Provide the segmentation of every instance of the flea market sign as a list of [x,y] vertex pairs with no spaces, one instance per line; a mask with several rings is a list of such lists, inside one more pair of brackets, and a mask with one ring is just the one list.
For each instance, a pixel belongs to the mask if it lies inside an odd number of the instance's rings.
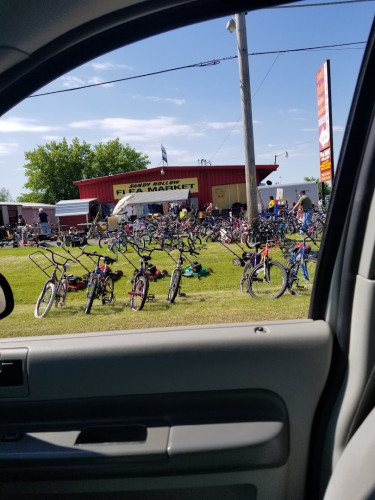
[[191,193],[198,193],[198,178],[186,178],[184,179],[176,179],[145,182],[139,182],[127,184],[113,185],[114,195],[114,199],[120,199],[128,194],[146,192],[171,191],[176,190],[189,189]]

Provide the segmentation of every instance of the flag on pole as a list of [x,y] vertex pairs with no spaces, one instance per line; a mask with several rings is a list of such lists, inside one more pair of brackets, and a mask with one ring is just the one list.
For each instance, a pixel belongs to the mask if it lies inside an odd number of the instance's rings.
[[168,164],[167,155],[166,149],[165,149],[163,145],[161,145],[162,157],[162,161]]

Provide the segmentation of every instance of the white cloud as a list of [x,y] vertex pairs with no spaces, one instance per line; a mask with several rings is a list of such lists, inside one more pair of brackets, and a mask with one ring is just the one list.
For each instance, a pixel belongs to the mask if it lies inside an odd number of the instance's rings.
[[10,155],[17,151],[19,147],[19,144],[14,142],[0,142],[0,155],[4,155],[5,156]]
[[10,118],[0,119],[0,132],[10,133],[19,132],[45,133],[54,130],[58,130],[60,127],[55,127],[43,125],[38,125],[37,120],[33,119],[20,118],[16,117],[8,117]]
[[345,127],[341,126],[335,126],[334,124],[333,128],[333,132],[336,133],[343,133],[345,131]]
[[142,120],[122,118],[107,118],[100,120],[89,120],[69,123],[69,126],[74,129],[101,130],[105,131],[110,134],[110,138],[114,138],[118,137],[123,141],[128,143],[136,141],[143,143],[148,143],[154,141],[161,141],[168,137],[184,137],[184,139],[199,137],[203,135],[197,127],[187,124],[180,124],[175,117],[160,116],[149,120]]
[[67,76],[63,76],[62,78],[63,82],[63,86],[69,88],[74,88],[79,87],[85,85],[85,81],[78,77],[77,77],[69,75]]
[[67,76],[63,76],[61,80],[62,80],[62,85],[67,88],[75,88],[82,87],[86,85],[99,84],[104,84],[101,86],[106,87],[110,87],[114,86],[114,83],[107,83],[109,84],[103,83],[106,81],[102,79],[103,78],[97,76],[93,76],[85,80],[81,78],[74,76],[69,75]]
[[43,137],[44,140],[49,141],[60,141],[62,139],[61,136],[47,135]]
[[156,96],[151,96],[133,95],[133,99],[138,100],[150,100],[156,102],[164,102],[174,104],[178,106],[182,106],[182,105],[186,104],[186,99],[180,98],[168,98]]
[[116,69],[128,69],[132,71],[133,67],[128,65],[122,64],[114,64],[110,62],[94,62],[93,61],[92,66],[96,71],[106,71]]
[[102,87],[113,87],[114,85],[114,83],[102,83],[105,81],[101,78],[96,76],[94,77],[93,77],[88,80],[88,84],[103,84]]
[[209,128],[216,130],[218,130],[229,129],[235,127],[235,126],[240,124],[240,122],[210,122],[207,124]]

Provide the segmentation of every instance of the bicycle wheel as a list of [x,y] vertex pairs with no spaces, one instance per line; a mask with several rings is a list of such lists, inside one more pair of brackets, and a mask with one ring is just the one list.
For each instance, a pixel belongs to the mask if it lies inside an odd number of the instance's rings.
[[288,289],[292,295],[298,295],[303,296],[310,295],[312,290],[315,275],[317,260],[315,257],[309,257],[303,262],[299,262],[295,264],[289,269],[288,274],[288,284],[287,282]]
[[111,276],[107,276],[103,285],[102,294],[102,305],[107,304],[112,302],[114,298],[114,281],[112,277]]
[[317,219],[314,223],[314,225],[316,229],[316,234],[318,238],[322,236],[324,231],[324,227],[325,227],[323,222],[319,219]]
[[285,233],[289,235],[295,234],[296,230],[295,226],[293,222],[289,220],[290,221],[286,221],[285,226]]
[[56,288],[55,301],[55,307],[60,307],[61,309],[65,303],[66,296],[68,291],[68,280],[66,279],[62,279],[58,284]]
[[34,314],[36,318],[41,318],[47,315],[52,306],[54,299],[56,291],[54,283],[50,281],[45,284],[45,285],[37,301],[35,308]]
[[130,305],[133,310],[137,311],[141,310],[144,306],[147,296],[149,284],[148,280],[145,276],[141,275],[134,279],[135,280],[132,292],[131,291]]
[[210,231],[206,233],[205,242],[215,242],[219,239],[220,233],[219,233],[216,231]]
[[174,302],[176,297],[179,290],[181,279],[182,273],[180,269],[174,269],[171,276],[170,285],[168,295],[168,299],[167,299],[169,303],[173,303]]
[[140,249],[140,250],[144,250],[146,245],[145,240],[142,236],[138,235],[133,238],[133,239],[135,243]]
[[98,279],[97,277],[93,277],[87,292],[87,300],[85,310],[84,309],[85,314],[90,314],[94,298],[95,298],[96,291],[98,284]]
[[108,250],[113,252],[118,258],[118,253],[125,253],[127,250],[127,243],[126,239],[122,239],[121,241],[118,240],[110,241],[107,247]]
[[253,260],[251,259],[249,259],[246,263],[243,270],[240,280],[240,292],[242,293],[245,291],[244,288],[245,283],[247,282],[250,274],[253,268]]
[[274,299],[280,297],[285,291],[287,284],[287,275],[284,266],[278,262],[270,260],[265,263],[261,263],[254,267],[253,271],[250,274],[248,280],[248,287],[247,289],[251,296],[255,298],[266,299]]
[[100,248],[107,248],[111,241],[111,238],[107,236],[100,236],[98,242],[98,244]]

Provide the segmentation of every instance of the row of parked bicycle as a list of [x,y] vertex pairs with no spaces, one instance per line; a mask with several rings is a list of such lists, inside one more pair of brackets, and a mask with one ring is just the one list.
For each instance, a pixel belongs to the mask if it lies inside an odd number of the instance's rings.
[[[194,244],[200,244],[211,241],[224,241],[225,243],[240,242],[252,248],[255,242],[261,241],[265,243],[270,232],[277,235],[282,244],[290,235],[301,231],[301,220],[295,215],[288,214],[273,216],[262,214],[249,226],[246,220],[240,218],[230,217],[217,218],[207,217],[200,221],[194,216],[182,221],[176,218],[167,216],[151,221],[140,219],[131,224],[126,224],[120,229],[111,234],[103,230],[97,235],[99,246],[103,248],[108,246],[108,240],[118,240],[125,247],[127,241],[134,242],[141,248],[156,244],[162,248],[164,246],[171,247],[183,237],[187,238]],[[313,222],[307,229],[307,235],[313,240],[319,240],[324,231],[325,219],[325,213],[316,213],[313,218]]]
[[[188,271],[192,275],[199,276],[208,272],[199,262],[193,260],[194,256],[199,255],[194,242],[190,236],[182,235],[170,244],[163,240],[161,245],[146,247],[142,238],[142,247],[121,230],[100,242],[116,256],[105,255],[94,251],[87,251],[86,247],[80,250],[80,254],[76,256],[59,240],[58,245],[64,251],[64,255],[46,247],[41,248],[28,256],[48,277],[35,306],[35,316],[40,319],[47,315],[53,304],[61,308],[65,303],[69,287],[86,286],[86,300],[85,313],[90,314],[94,299],[99,299],[103,305],[115,301],[114,283],[123,273],[112,271],[111,265],[118,260],[121,254],[134,269],[134,276],[132,282],[132,290],[128,292],[130,296],[130,307],[137,312],[143,308],[146,301],[155,298],[149,291],[149,282],[155,275],[156,267],[149,264],[154,251],[166,251],[176,264],[171,274],[167,301],[173,303],[178,295],[183,296],[181,289],[182,276]],[[247,292],[253,297],[263,299],[274,299],[279,297],[287,290],[294,295],[303,295],[311,293],[318,253],[305,243],[309,237],[307,233],[302,242],[289,242],[288,248],[277,239],[278,225],[267,225],[267,230],[262,237],[266,242],[259,241],[253,242],[255,249],[250,252],[244,252],[242,246],[237,242],[233,242],[241,250],[240,254],[236,253],[222,237],[220,243],[234,255],[233,264],[244,267],[240,279],[240,292]],[[78,263],[87,272],[83,280],[72,284],[72,276],[67,273],[71,263]],[[139,267],[135,266],[127,254],[129,245],[139,255]],[[271,258],[271,252],[278,247],[285,256],[284,264]],[[81,259],[82,255],[87,257],[93,261],[93,270],[88,269]],[[175,250],[179,251],[177,258],[172,255]],[[184,269],[186,261],[191,265]],[[271,226],[274,232],[271,238]]]
[[[309,228],[303,229],[298,219],[293,216],[261,217],[253,223],[250,230],[245,220],[230,218],[207,220],[194,228],[191,221],[186,224],[177,224],[167,219],[160,222],[152,232],[139,224],[137,233],[119,230],[109,237],[104,237],[99,240],[99,245],[106,248],[116,254],[121,254],[126,258],[127,246],[136,244],[138,248],[144,249],[156,242],[159,248],[166,250],[180,247],[194,249],[205,241],[218,241],[234,255],[233,263],[244,267],[240,282],[240,290],[249,292],[255,298],[278,298],[288,289],[293,295],[310,294],[315,274],[319,242],[324,230],[324,219],[322,214],[317,214]],[[271,259],[270,254],[279,248],[284,258],[284,263]],[[303,242],[291,241],[290,236],[297,231],[304,234]],[[244,243],[250,249],[256,249],[251,252],[243,252]],[[232,249],[236,245],[241,251],[240,256]],[[316,249],[311,251],[311,244]]]
[[[47,247],[42,247],[28,256],[38,268],[48,277],[38,298],[35,308],[35,317],[42,318],[46,316],[53,305],[60,308],[64,305],[70,287],[76,288],[87,286],[85,313],[90,314],[94,299],[99,299],[102,304],[115,302],[114,285],[115,281],[122,276],[122,271],[112,272],[111,265],[118,260],[118,251],[115,257],[108,255],[101,254],[95,251],[87,251],[85,246],[76,257],[62,242],[58,242],[61,251],[57,252]],[[132,247],[139,256],[139,267],[135,266],[131,260],[126,256],[124,247],[118,249],[134,269],[134,275],[132,281],[132,290],[128,292],[130,296],[130,306],[135,311],[141,310],[147,300],[151,300],[155,297],[149,293],[149,282],[157,276],[156,267],[150,264],[151,254],[155,251],[167,251],[158,247],[142,249],[133,242]],[[198,263],[185,257],[188,253],[191,257],[199,254],[192,248],[181,245],[178,247],[170,250],[169,254],[175,263],[175,268],[172,272],[168,294],[168,302],[174,302],[178,293],[182,296],[181,289],[181,280],[183,273],[189,271],[199,277],[205,270]],[[74,276],[67,273],[73,263],[80,265],[87,272],[82,281],[75,281]],[[85,256],[92,260],[94,268],[90,271],[80,258]],[[171,255],[171,251],[177,249],[180,253],[177,259]],[[190,266],[184,270],[183,265],[186,259],[188,259]],[[63,250],[67,255],[62,255]]]

